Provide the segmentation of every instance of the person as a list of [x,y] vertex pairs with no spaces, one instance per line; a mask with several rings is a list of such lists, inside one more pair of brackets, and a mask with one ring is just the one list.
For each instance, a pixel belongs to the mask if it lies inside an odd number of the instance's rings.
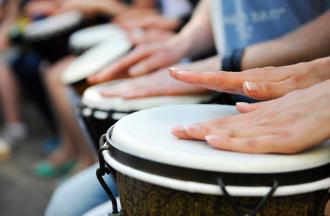
[[[69,173],[75,174],[95,163],[95,159],[93,154],[80,130],[75,117],[71,102],[68,97],[66,86],[62,82],[61,75],[67,66],[76,58],[72,56],[66,56],[46,69],[43,74],[45,86],[47,87],[52,104],[57,117],[57,123],[61,139],[61,142],[58,149],[53,152],[49,157],[37,164],[35,170],[36,174],[40,176],[53,177],[60,176]],[[138,10],[145,8],[149,8],[153,5],[153,1],[142,1],[138,0],[129,6],[118,1],[110,0],[84,1],[68,0],[57,6],[54,13],[62,13],[62,12],[74,9],[80,11],[86,16],[95,16],[99,14],[106,15],[110,17],[116,15],[123,13],[127,11]],[[118,10],[116,9],[118,5]]]
[[[326,26],[329,20],[330,14],[327,2],[322,3],[321,6],[310,2],[292,2],[288,5],[281,1],[264,3],[260,5],[256,3],[248,5],[240,1],[235,2],[229,1],[213,1],[212,3],[220,3],[212,8],[222,12],[222,19],[215,11],[211,21],[208,13],[211,9],[210,1],[206,0],[201,3],[190,23],[185,26],[178,34],[166,41],[158,43],[145,44],[137,47],[128,55],[124,57],[101,72],[89,77],[89,82],[93,84],[112,80],[125,74],[133,77],[148,74],[142,77],[128,80],[127,83],[119,84],[106,91],[101,92],[104,96],[143,97],[157,95],[165,95],[169,93],[173,95],[206,92],[201,87],[188,87],[168,78],[167,71],[161,68],[172,66],[184,58],[193,58],[209,51],[216,45],[219,55],[202,60],[201,64],[205,65],[207,61],[209,70],[215,70],[227,66],[226,62],[235,55],[244,53],[240,70],[257,67],[292,64],[297,62],[325,56],[329,53],[329,32]],[[239,22],[232,22],[230,18],[236,14],[227,8],[238,8],[243,5],[247,11],[242,11],[245,23],[244,28],[249,26],[249,31],[237,31],[241,26]],[[304,7],[306,3],[311,5],[305,8],[318,8],[306,13],[301,13],[300,7]],[[242,32],[251,32],[247,38],[241,36]],[[286,21],[287,17],[295,17],[290,21]],[[198,60],[192,67],[198,67]],[[147,73],[159,73],[159,75],[150,75]],[[274,14],[268,18],[267,14]],[[280,8],[277,12],[274,8]],[[284,21],[286,25],[281,25]],[[237,37],[243,37],[234,40]],[[181,67],[190,67],[185,65]],[[310,33],[319,32],[316,34]]]
[[[75,58],[69,57],[62,60],[56,64],[45,73],[45,82],[50,94],[56,110],[62,110],[58,112],[59,125],[65,124],[66,128],[62,133],[62,143],[63,143],[62,147],[49,158],[49,160],[41,163],[37,166],[37,170],[55,170],[52,168],[61,167],[61,164],[66,164],[67,159],[73,156],[76,148],[69,147],[69,143],[85,143],[80,134],[78,127],[76,126],[75,119],[70,106],[70,101],[67,97],[64,85],[62,84],[61,75],[65,67],[72,62]],[[141,40],[141,33],[139,38],[131,36],[133,43],[138,44],[150,42],[150,40],[164,40],[164,35],[171,36],[172,33],[168,32],[169,30],[162,29],[163,25],[155,26],[147,24],[143,24],[143,36],[144,40]],[[141,11],[148,14],[152,14],[151,18],[158,17],[158,21],[162,19],[169,20],[150,7],[152,0],[147,8],[146,1],[142,1],[145,8],[143,10],[142,6],[132,9],[132,8],[117,16],[113,19],[118,21],[117,17],[120,17],[120,21],[139,20],[144,18],[136,19],[136,14],[140,14]],[[178,17],[187,16],[187,9],[176,13],[171,13],[171,19],[178,19]],[[69,1],[62,6],[60,11],[64,11],[72,7]],[[93,14],[98,12],[94,9],[88,13],[85,9],[92,8],[79,5],[78,9],[82,7],[85,11],[84,13]],[[81,170],[92,160],[88,160],[88,163],[82,163],[84,166],[78,166],[77,171]],[[85,155],[90,154],[86,148]],[[134,29],[142,27],[138,24]],[[77,141],[68,141],[70,140],[77,139]],[[136,4],[140,3],[136,0]],[[69,129],[68,131],[68,125],[70,125]],[[59,127],[63,129],[63,126]],[[87,156],[83,157],[87,159]]]
[[[72,216],[84,215],[86,213],[90,210],[103,203],[109,200],[109,198],[102,187],[97,180],[96,175],[96,170],[98,167],[98,163],[84,170],[63,183],[57,188],[53,194],[45,211],[45,216],[55,216],[59,215]],[[105,180],[113,192],[118,196],[117,188],[115,182],[110,175],[105,176]]]
[[[81,215],[94,207],[99,205],[108,201],[108,197],[103,190],[100,185],[96,178],[95,173],[96,169],[98,165],[94,165],[86,169],[85,170],[69,179],[58,187],[52,196],[50,201],[46,210],[46,215]],[[107,178],[106,180],[109,186],[114,190],[116,189],[116,185],[112,179]],[[141,44],[150,42],[150,40],[162,40],[162,38],[157,37],[152,37],[147,40],[136,42]],[[81,191],[82,193],[80,197],[79,204],[76,200],[76,191]],[[153,30],[159,28],[150,26],[146,27],[144,25],[144,31]],[[136,11],[127,14],[135,16]],[[185,13],[176,14],[177,18]],[[61,74],[62,70],[58,70],[58,74]],[[168,18],[160,17],[159,18],[166,20]],[[49,84],[59,83],[54,81]],[[67,206],[72,206],[69,210]],[[160,16],[160,14],[156,15]],[[62,99],[64,98],[58,97]],[[58,89],[59,87],[55,88]]]
[[[248,95],[258,99],[273,99],[273,100],[251,104],[241,103],[236,104],[237,109],[241,114],[213,120],[204,123],[189,125],[184,127],[180,126],[173,128],[172,133],[176,136],[183,139],[205,140],[210,145],[219,149],[252,153],[284,153],[288,154],[297,153],[316,146],[330,138],[330,113],[328,109],[330,102],[329,97],[330,91],[330,57],[288,66],[252,69],[241,72],[240,76],[231,72],[210,72],[200,73],[193,71],[170,70],[173,78],[186,82],[221,91],[226,91]],[[316,128],[318,128],[317,133],[309,133]]]
[[[211,8],[209,0],[201,1],[191,21],[178,34],[166,41],[139,46],[131,53],[112,65],[102,72],[88,79],[93,84],[115,79],[124,73],[133,76],[137,76],[148,73],[153,72],[153,73],[136,78],[129,79],[129,88],[119,85],[114,88],[109,89],[101,93],[108,96],[120,96],[129,98],[134,97],[143,97],[153,95],[165,95],[188,94],[195,92],[206,91],[205,89],[191,85],[184,84],[170,78],[166,69],[160,69],[178,63],[184,57],[195,57],[208,52],[213,49],[216,43],[221,49],[221,44],[224,44],[224,36],[217,31],[217,34],[212,35],[212,24],[209,16]],[[319,10],[316,15],[314,12],[303,19],[298,18],[293,20],[303,20],[303,22],[295,22],[284,30],[280,26],[281,20],[267,20],[263,22],[263,26],[268,26],[270,23],[281,30],[271,35],[260,32],[254,33],[257,35],[262,34],[265,38],[261,39],[257,38],[260,42],[277,38],[286,34],[290,35],[290,31],[299,27],[306,23],[310,20],[316,18],[312,26],[322,28],[327,25],[323,17],[315,18],[327,9],[318,6]],[[186,68],[192,66],[188,69],[203,70],[216,70],[222,67],[222,61],[219,60],[223,54],[222,49],[219,50],[220,55],[214,56],[192,64],[181,66]],[[299,15],[299,9],[290,6],[285,13],[290,14],[291,18]],[[274,44],[282,44],[281,48],[290,41],[282,39],[275,42],[268,43],[268,47],[278,47]],[[219,24],[219,17],[215,15],[213,21]],[[258,49],[263,51],[265,45],[263,44]],[[276,58],[277,64],[285,64]],[[319,53],[315,52],[311,55],[324,55]],[[92,172],[89,178],[96,178]],[[219,31],[220,27],[214,24],[215,28]],[[291,61],[299,61],[300,57],[296,59],[291,59]],[[295,35],[289,37],[297,37],[301,35]],[[213,37],[218,42],[214,43]],[[284,1],[279,3],[286,5]],[[312,4],[310,8],[316,8]],[[320,22],[323,27],[319,27]],[[258,31],[259,27],[254,29]],[[232,4],[230,2],[225,4]]]
[[27,135],[27,128],[22,119],[20,115],[19,104],[19,87],[9,65],[11,54],[15,51],[11,48],[8,35],[11,29],[16,21],[19,10],[19,1],[15,0],[8,2],[3,2],[1,6],[1,10],[2,18],[1,16],[0,37],[0,96],[1,104],[5,119],[5,123],[0,133],[0,154],[4,158],[8,158],[12,145],[16,144],[23,141]]
[[9,68],[8,67],[6,62],[0,62],[0,97],[2,104],[3,109],[5,118],[5,124],[1,131],[0,135],[2,144],[1,151],[8,152],[9,154],[12,145],[16,144],[23,141],[27,135],[27,128],[20,115],[19,104],[19,89],[18,85]]

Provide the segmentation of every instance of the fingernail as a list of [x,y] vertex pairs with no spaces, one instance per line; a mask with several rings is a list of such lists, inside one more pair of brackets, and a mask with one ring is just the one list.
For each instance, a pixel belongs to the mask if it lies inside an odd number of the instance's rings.
[[249,103],[243,102],[238,102],[237,101],[236,106],[245,106],[249,105]]
[[243,85],[247,88],[248,91],[257,91],[258,89],[257,85],[255,83],[251,82],[245,81]]
[[219,142],[221,140],[218,136],[212,135],[207,135],[205,138],[205,140],[208,142],[212,142],[210,143],[215,142]]
[[175,67],[172,67],[168,69],[171,71],[177,71],[179,69]]
[[199,131],[200,130],[200,126],[196,125],[188,125],[190,126],[186,126],[185,129],[191,131]]
[[184,131],[186,129],[182,126],[176,126],[172,128],[171,131],[173,133]]

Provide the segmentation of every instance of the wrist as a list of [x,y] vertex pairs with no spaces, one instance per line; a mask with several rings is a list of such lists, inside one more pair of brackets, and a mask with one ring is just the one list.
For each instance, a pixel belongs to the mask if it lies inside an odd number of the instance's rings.
[[[322,80],[320,81],[325,81],[330,79],[330,69],[329,71],[330,65],[330,57],[326,57],[324,58],[317,59],[315,60],[310,62],[311,66],[310,67],[310,71],[317,74],[317,76]],[[307,62],[306,64],[308,64]]]
[[[241,66],[241,70],[245,70],[254,68],[272,66],[278,66],[291,64],[293,63],[292,58],[290,54],[290,49],[293,49],[289,45],[285,44],[280,41],[276,40],[271,40],[273,41],[268,41],[252,45],[246,48],[244,54],[242,55]],[[287,55],[283,55],[284,52]]]

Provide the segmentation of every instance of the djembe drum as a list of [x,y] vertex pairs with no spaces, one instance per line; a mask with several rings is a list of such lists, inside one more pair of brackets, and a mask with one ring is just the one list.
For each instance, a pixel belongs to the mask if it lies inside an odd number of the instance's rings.
[[63,73],[62,78],[63,83],[69,86],[72,86],[78,95],[82,96],[84,90],[88,88],[87,78],[95,73],[99,72],[103,69],[108,65],[112,63],[119,58],[129,51],[132,45],[128,38],[123,37],[121,38],[111,38],[105,41],[90,49],[77,58],[74,62],[71,63]]
[[183,96],[157,96],[133,99],[126,99],[119,97],[106,97],[101,95],[100,92],[117,84],[126,80],[120,80],[101,84],[88,88],[84,93],[82,99],[81,113],[86,123],[90,135],[95,144],[97,150],[99,147],[98,142],[100,138],[108,129],[111,126],[123,117],[128,115],[134,112],[149,108],[167,105],[182,104],[190,104],[213,103],[216,101],[216,96],[212,94],[189,95]]
[[330,185],[330,142],[325,142],[317,147],[301,153],[289,155],[273,154],[253,154],[241,153],[218,150],[208,146],[205,142],[182,140],[175,138],[170,132],[171,128],[177,125],[189,125],[193,123],[206,121],[224,116],[236,114],[235,108],[230,106],[210,105],[177,105],[150,109],[134,113],[123,118],[112,127],[101,142],[103,145],[100,151],[100,168],[97,172],[98,179],[111,197],[111,193],[102,180],[102,174],[111,173],[117,178],[122,210],[118,212],[116,201],[112,199],[113,209],[112,215],[139,216],[248,216],[256,215],[265,216],[323,216],[326,203],[329,198],[328,189]]
[[69,39],[69,47],[72,53],[80,55],[81,54],[91,48],[99,44],[100,43],[109,39],[122,40],[126,40],[127,36],[127,32],[117,25],[113,24],[106,23],[108,24],[102,24],[82,29],[72,34]]
[[71,34],[82,26],[83,20],[83,16],[80,12],[74,11],[64,13],[55,15],[30,23],[26,28],[23,35],[25,43],[32,49],[36,51],[42,58],[47,60],[51,62],[55,62],[69,53],[68,45],[68,41]]

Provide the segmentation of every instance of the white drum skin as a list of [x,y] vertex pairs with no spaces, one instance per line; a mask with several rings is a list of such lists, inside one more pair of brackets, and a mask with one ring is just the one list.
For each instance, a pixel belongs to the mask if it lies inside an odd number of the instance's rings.
[[117,25],[107,23],[109,24],[103,24],[85,28],[76,32],[71,35],[69,41],[70,49],[75,53],[82,53],[87,50],[99,44],[100,43],[109,39],[120,40],[126,40],[127,38],[127,32]]
[[126,80],[118,80],[101,84],[100,84],[87,88],[82,97],[82,106],[81,110],[82,116],[86,119],[87,127],[88,127],[92,138],[96,144],[97,149],[99,145],[98,142],[100,137],[104,134],[111,125],[122,118],[134,112],[149,108],[174,104],[196,104],[204,102],[209,102],[213,96],[208,94],[198,95],[176,96],[163,96],[132,99],[126,100],[120,97],[105,97],[100,94],[101,91]]
[[83,16],[79,11],[75,11],[68,12],[52,16],[33,22],[26,27],[24,35],[24,40],[27,46],[38,53],[40,57],[50,62],[55,62],[65,56],[69,54],[69,50],[68,45],[69,36],[75,31],[79,29],[83,22]]
[[86,79],[88,77],[100,71],[108,65],[112,63],[129,51],[132,46],[131,42],[127,39],[128,40],[116,39],[109,39],[90,49],[77,58],[74,62],[71,63],[63,73],[62,78],[63,83],[68,85],[76,83]]
[[66,31],[74,26],[78,25],[81,21],[82,23],[83,16],[80,12],[76,11],[70,11],[68,12],[48,17],[41,20],[35,21],[31,23],[26,27],[25,32],[25,37],[31,40],[41,40],[41,39],[56,35],[62,32]]
[[[274,187],[274,191],[264,204],[264,208],[257,210],[262,215],[315,215],[319,216],[323,215],[326,202],[328,198],[327,190],[330,186],[330,175],[329,171],[330,157],[330,141],[326,142],[313,149],[294,155],[266,154],[247,154],[224,151],[213,149],[204,142],[179,140],[170,133],[172,127],[178,125],[187,125],[237,113],[234,107],[215,105],[179,105],[154,108],[134,113],[121,119],[114,126],[107,134],[107,140],[108,150],[103,151],[103,156],[108,165],[117,171],[117,176],[124,215],[150,215],[152,211],[159,215],[161,209],[170,215],[222,215],[227,216],[236,214],[236,207],[242,212],[252,212],[260,200]],[[225,190],[242,206],[235,206],[231,205],[218,183],[205,183],[202,176],[209,173],[218,173],[220,179],[225,179],[231,175],[246,177],[246,184],[238,185],[239,179],[235,182],[225,181]],[[259,186],[252,186],[250,181],[251,175],[266,179],[278,180],[278,186],[266,183]],[[322,172],[320,176],[312,176],[312,180],[300,179],[293,176],[303,175],[310,171],[317,173],[319,168]],[[181,170],[185,172],[201,172],[192,180],[182,178]],[[288,182],[284,182],[283,174],[292,179]],[[135,200],[134,196],[140,196],[140,200]],[[175,178],[175,169],[179,170]]]

